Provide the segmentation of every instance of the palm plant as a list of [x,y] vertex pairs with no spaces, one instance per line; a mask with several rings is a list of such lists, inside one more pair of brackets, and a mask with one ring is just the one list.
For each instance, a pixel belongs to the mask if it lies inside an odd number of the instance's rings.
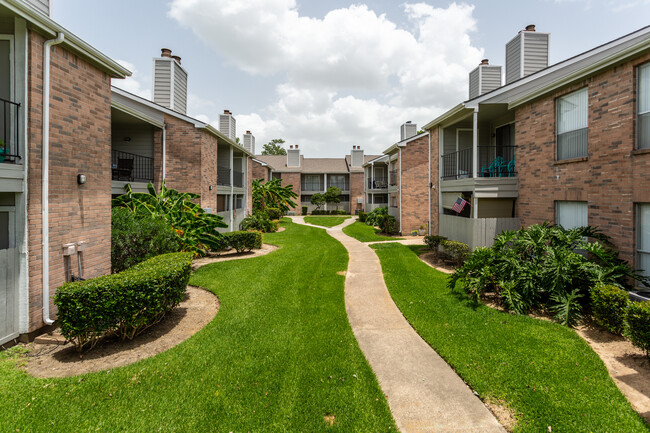
[[194,200],[200,199],[200,195],[192,193],[182,193],[176,190],[166,188],[164,179],[158,193],[151,182],[147,185],[148,193],[137,193],[132,191],[130,185],[126,185],[126,193],[112,200],[112,207],[122,207],[145,218],[162,218],[175,230],[179,237],[181,243],[180,250],[191,252],[198,256],[205,255],[211,250],[218,250],[224,247],[223,236],[215,229],[228,227],[218,215],[205,212]]
[[284,213],[298,205],[292,200],[299,196],[293,190],[293,185],[287,185],[283,187],[281,184],[282,179],[272,179],[262,184],[263,179],[258,179],[252,181],[252,189],[253,211],[264,211],[268,207],[280,209]]

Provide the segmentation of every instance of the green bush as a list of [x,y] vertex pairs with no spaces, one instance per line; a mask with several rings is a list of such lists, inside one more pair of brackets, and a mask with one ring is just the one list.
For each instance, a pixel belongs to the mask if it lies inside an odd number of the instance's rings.
[[133,213],[124,208],[112,208],[111,213],[111,267],[112,273],[120,272],[134,265],[157,255],[179,251],[180,245],[178,236],[174,229],[163,220],[153,218],[149,215]]
[[150,326],[156,323],[168,312],[182,301],[191,271],[192,253],[173,253],[156,256],[122,272],[84,281],[67,283],[57,289],[54,300],[58,310],[58,320],[62,335],[80,351],[87,347],[91,349],[100,339],[109,334],[115,334],[124,339],[131,339]]
[[568,324],[575,323],[590,298],[591,289],[599,284],[610,284],[629,289],[631,280],[647,281],[647,278],[635,273],[628,264],[619,258],[608,237],[594,227],[584,227],[567,230],[562,227],[545,223],[514,231],[506,231],[497,236],[492,247],[478,249],[473,252],[463,266],[456,270],[448,281],[449,287],[453,289],[458,281],[462,288],[477,300],[483,291],[492,291],[496,293],[504,306],[511,311],[526,315],[532,309],[545,309],[556,312],[560,322]]
[[233,232],[223,233],[229,246],[233,248],[239,253],[261,248],[262,244],[262,233],[259,231],[237,231]]
[[440,243],[443,247],[446,253],[450,256],[452,260],[457,266],[461,266],[467,258],[470,252],[469,247],[465,244],[461,242],[457,241],[449,240],[441,240]]
[[302,215],[307,215],[308,213],[308,206],[302,206]]
[[323,215],[349,215],[349,213],[344,210],[322,210],[314,209],[311,214],[312,216]]
[[277,208],[266,208],[266,212],[270,220],[278,220],[283,217],[282,216],[282,212]]
[[630,302],[628,292],[623,290],[616,286],[612,285],[596,285],[591,292],[591,305],[594,318],[597,323],[613,333],[620,335],[624,332],[624,327],[628,306]]
[[424,237],[424,242],[430,250],[438,251],[440,246],[441,242],[447,240],[447,238],[443,236],[432,235],[428,235]]
[[627,312],[626,323],[627,321],[627,329],[626,334],[632,343],[632,344],[641,349],[645,352],[646,356],[650,357],[650,301],[644,302],[630,302]]
[[368,214],[367,212],[360,211],[358,215],[358,219],[360,223],[361,222],[365,223],[367,218]]
[[[388,215],[384,215],[379,218],[381,233],[388,234],[393,234],[397,232],[397,222],[395,217]],[[417,231],[416,234],[417,236]]]
[[265,211],[256,211],[251,215],[245,217],[240,224],[240,230],[247,231],[253,230],[260,231],[264,233],[276,232],[279,227],[279,223],[271,220]]
[[383,217],[388,215],[388,207],[381,207],[375,209],[368,214],[366,218],[365,223],[370,226],[376,227],[380,227],[382,220],[383,222]]

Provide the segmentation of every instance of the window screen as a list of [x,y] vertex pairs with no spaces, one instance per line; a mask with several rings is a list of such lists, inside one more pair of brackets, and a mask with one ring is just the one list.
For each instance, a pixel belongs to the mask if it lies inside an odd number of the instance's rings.
[[587,156],[588,116],[588,88],[582,89],[557,99],[557,119],[556,123],[557,131],[557,160],[562,160]]

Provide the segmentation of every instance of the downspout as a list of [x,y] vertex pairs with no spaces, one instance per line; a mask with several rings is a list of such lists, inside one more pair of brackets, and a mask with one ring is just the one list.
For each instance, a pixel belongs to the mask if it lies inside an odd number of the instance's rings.
[[233,148],[231,144],[230,149],[230,191],[229,203],[230,211],[229,209],[230,227],[230,232],[234,232],[234,208],[233,210],[234,204],[234,167]]
[[166,123],[163,122],[162,133],[162,179],[164,182],[166,175]]
[[[473,173],[473,179],[476,179],[478,175],[478,113],[479,111],[478,106],[474,109],[473,118],[473,165],[472,169]],[[472,196],[473,200],[472,206],[473,216],[474,219],[478,218],[478,211],[477,200],[475,190]]]
[[431,176],[431,130],[429,130],[428,135],[428,235],[432,235],[431,228],[431,214],[432,216],[431,209],[432,204],[431,201],[431,191],[432,187]]
[[400,147],[398,151],[399,163],[399,212],[400,230],[400,234],[402,234],[402,180],[402,166],[401,149]]
[[64,42],[64,33],[58,33],[56,39],[47,40],[44,44],[43,71],[43,98],[42,165],[42,250],[43,276],[42,280],[43,288],[43,322],[47,325],[51,325],[55,322],[50,318],[50,314],[49,273],[49,146],[50,80],[50,47]]

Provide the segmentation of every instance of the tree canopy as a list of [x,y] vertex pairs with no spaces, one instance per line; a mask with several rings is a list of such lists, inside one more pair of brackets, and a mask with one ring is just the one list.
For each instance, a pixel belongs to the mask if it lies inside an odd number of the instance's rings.
[[262,155],[287,155],[286,151],[282,145],[286,142],[282,139],[272,139],[271,141],[263,145]]
[[297,206],[297,205],[292,199],[299,197],[292,189],[292,185],[281,186],[281,179],[275,179],[262,183],[263,178],[252,181],[252,188],[253,210],[263,212],[268,207],[278,208],[284,213]]

